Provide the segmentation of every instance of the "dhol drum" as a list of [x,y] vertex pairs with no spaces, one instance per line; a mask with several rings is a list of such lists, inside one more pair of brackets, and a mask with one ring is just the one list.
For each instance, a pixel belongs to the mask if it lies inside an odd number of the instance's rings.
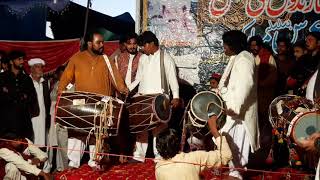
[[309,112],[299,113],[290,123],[288,127],[287,136],[292,138],[295,143],[299,143],[302,140],[304,140],[311,136],[313,133],[320,132],[320,111],[313,111]]
[[129,99],[128,100],[129,104],[127,107],[129,115],[129,127],[131,133],[137,133],[142,132],[156,128],[160,124],[166,124],[170,120],[172,111],[170,104],[169,97],[164,94],[157,94],[153,95],[147,95],[135,96]]
[[56,111],[56,122],[67,128],[69,133],[69,136],[73,136],[71,132],[81,133],[85,133],[96,132],[97,130],[101,133],[102,131],[105,136],[117,136],[121,117],[122,111],[124,104],[121,100],[110,97],[92,93],[76,91],[74,92],[63,92],[59,97],[57,102]]
[[210,130],[207,122],[209,118],[210,117],[215,114],[218,118],[217,124],[219,130],[224,125],[226,121],[226,117],[223,111],[225,107],[225,105],[222,99],[219,95],[214,92],[210,91],[204,91],[195,95],[192,99],[189,105],[186,109],[187,112],[185,116],[184,125],[190,133],[192,135],[200,139],[204,138],[206,136],[210,133]]
[[315,105],[309,100],[303,97],[292,95],[283,95],[274,99],[271,103],[269,107],[269,119],[271,124],[273,128],[272,134],[273,134],[272,150],[270,153],[270,157],[274,157],[273,158],[276,162],[285,165],[288,161],[291,166],[302,166],[302,162],[305,167],[313,168],[315,167],[314,154],[306,153],[299,148],[297,148],[297,144],[299,144],[299,141],[307,138],[314,133],[320,131],[320,114]]
[[313,103],[309,100],[303,97],[292,95],[283,95],[274,99],[270,105],[269,110],[269,119],[272,126],[275,131],[276,129],[279,135],[281,130],[281,133],[287,137],[292,139],[296,144],[300,139],[304,139],[308,137],[312,134],[320,131],[320,114],[312,107],[314,107]]

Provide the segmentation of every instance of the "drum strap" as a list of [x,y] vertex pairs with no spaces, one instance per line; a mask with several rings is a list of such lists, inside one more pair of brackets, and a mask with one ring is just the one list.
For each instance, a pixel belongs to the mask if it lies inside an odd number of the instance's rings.
[[314,101],[316,101],[319,97],[320,99],[320,62],[317,69],[317,74],[315,82],[314,91]]
[[109,72],[110,73],[115,84],[116,87],[117,85],[117,83],[116,83],[112,68],[108,58],[104,53],[103,57],[107,65]]
[[160,49],[160,63],[161,79],[161,87],[165,94],[169,95],[169,90],[167,81],[165,69],[164,62],[164,50],[162,49]]
[[227,87],[229,83],[231,72],[233,68],[235,62],[235,58],[237,57],[233,56],[232,57],[231,56],[228,64],[227,67],[226,67],[224,72],[220,80],[219,85],[220,90],[223,87]]

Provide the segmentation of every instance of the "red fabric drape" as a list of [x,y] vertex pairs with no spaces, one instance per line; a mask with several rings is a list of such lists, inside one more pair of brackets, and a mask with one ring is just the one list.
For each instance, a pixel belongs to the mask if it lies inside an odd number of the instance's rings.
[[[80,43],[80,39],[73,39],[69,40],[49,41],[0,41],[0,50],[7,52],[14,50],[20,50],[26,53],[25,63],[26,71],[29,72],[29,69],[27,65],[27,61],[32,58],[40,58],[44,60],[46,64],[44,71],[49,72],[54,71],[58,67],[63,64],[65,64],[72,55],[79,51]],[[109,42],[105,42],[105,52],[109,57],[118,47],[118,41],[111,41]]]

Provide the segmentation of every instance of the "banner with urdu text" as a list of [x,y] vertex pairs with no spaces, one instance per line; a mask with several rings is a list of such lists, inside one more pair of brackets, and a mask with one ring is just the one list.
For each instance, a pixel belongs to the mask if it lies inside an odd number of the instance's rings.
[[303,0],[141,0],[142,9],[141,13],[142,17],[141,29],[154,31],[161,42],[174,58],[179,69],[179,77],[186,80],[198,90],[203,89],[212,72],[222,72],[228,60],[223,53],[222,38],[223,32],[233,29],[243,30],[249,37],[256,35],[260,35],[266,43],[270,45],[274,53],[276,53],[276,40],[280,37],[286,37],[290,39],[292,44],[304,38],[305,34],[311,31],[320,31],[320,0],[311,0],[307,1]]

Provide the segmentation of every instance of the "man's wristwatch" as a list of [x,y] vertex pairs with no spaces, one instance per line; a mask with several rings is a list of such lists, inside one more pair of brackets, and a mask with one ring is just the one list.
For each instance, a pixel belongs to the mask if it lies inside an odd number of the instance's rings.
[[320,137],[319,137],[315,139],[314,145],[317,152],[320,152]]

